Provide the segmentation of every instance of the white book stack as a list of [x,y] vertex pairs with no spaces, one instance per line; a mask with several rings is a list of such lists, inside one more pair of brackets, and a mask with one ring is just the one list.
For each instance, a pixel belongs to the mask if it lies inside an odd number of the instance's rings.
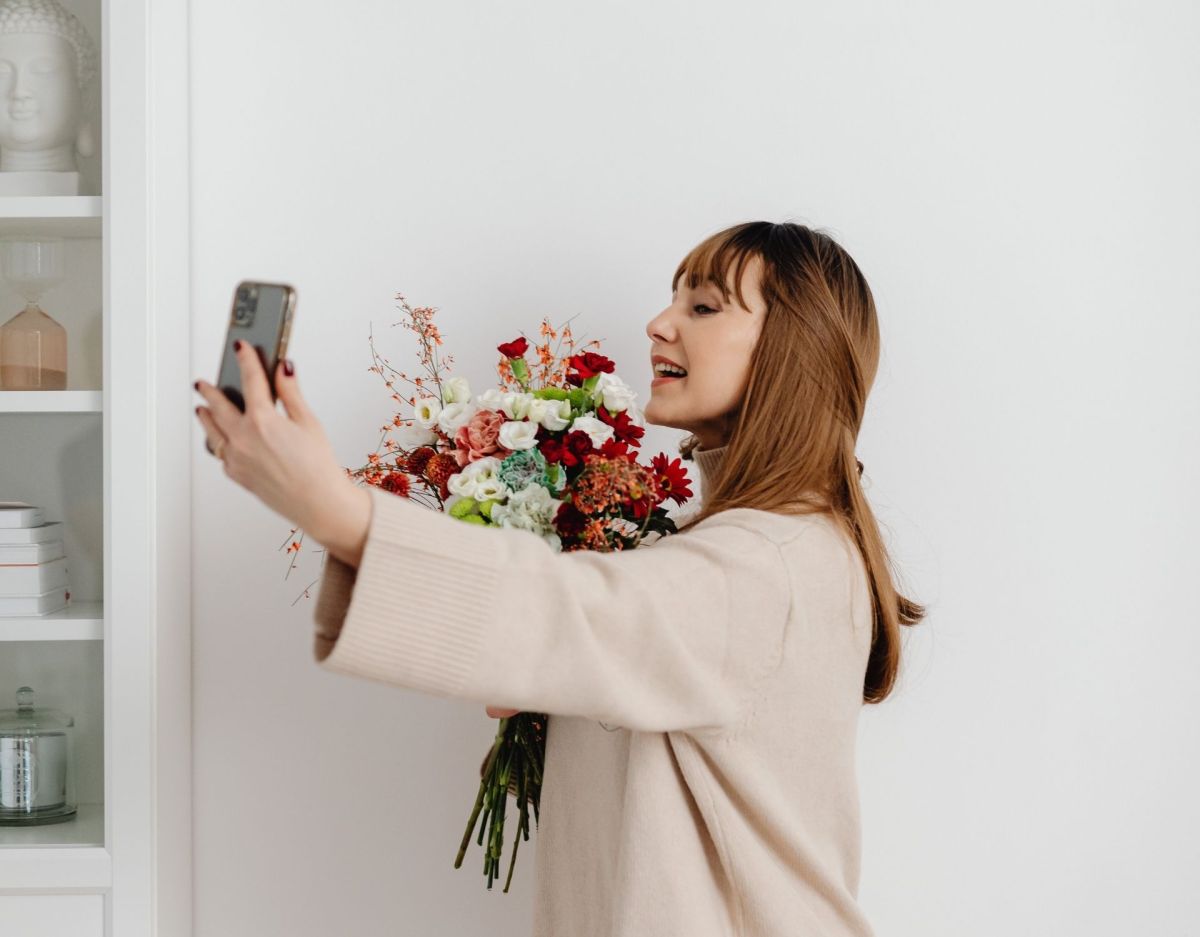
[[41,616],[62,609],[69,603],[70,595],[67,583],[68,568],[64,550],[61,522],[44,522],[43,509],[26,503],[0,501],[0,617]]

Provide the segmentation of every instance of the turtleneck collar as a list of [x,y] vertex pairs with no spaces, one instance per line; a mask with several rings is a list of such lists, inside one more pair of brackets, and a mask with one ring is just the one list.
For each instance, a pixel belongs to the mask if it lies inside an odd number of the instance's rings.
[[711,482],[718,472],[728,450],[728,444],[717,448],[705,449],[698,446],[692,450],[692,457],[698,473],[702,490],[706,490]]

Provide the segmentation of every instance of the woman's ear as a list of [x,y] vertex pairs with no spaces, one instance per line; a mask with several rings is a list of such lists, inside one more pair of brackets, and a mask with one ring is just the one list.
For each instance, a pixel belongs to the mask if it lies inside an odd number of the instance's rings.
[[76,137],[76,149],[80,156],[91,157],[95,152],[95,140],[91,119],[85,118],[80,122]]

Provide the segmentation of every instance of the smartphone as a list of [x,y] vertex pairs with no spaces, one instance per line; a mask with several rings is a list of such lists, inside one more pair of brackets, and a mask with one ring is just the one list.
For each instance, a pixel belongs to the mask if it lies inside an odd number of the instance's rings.
[[275,386],[275,374],[278,363],[286,354],[296,300],[296,290],[288,284],[242,281],[235,287],[230,318],[216,385],[244,414],[245,410],[244,391],[234,345],[237,340],[250,344],[258,354],[265,370],[273,402],[277,397]]

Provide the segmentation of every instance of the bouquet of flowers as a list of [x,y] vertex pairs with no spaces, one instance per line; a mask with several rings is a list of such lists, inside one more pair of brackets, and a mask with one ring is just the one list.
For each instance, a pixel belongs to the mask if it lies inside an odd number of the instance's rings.
[[[468,524],[522,528],[543,537],[555,551],[633,549],[652,532],[660,536],[677,532],[664,504],[669,499],[681,506],[693,495],[681,461],[660,453],[643,466],[637,458],[644,427],[634,391],[614,374],[614,363],[596,351],[576,348],[568,323],[558,331],[543,319],[533,367],[525,358],[531,346],[524,336],[498,346],[498,385],[474,396],[466,379],[444,377],[454,357],[439,360],[440,337],[431,307],[410,307],[403,295],[396,295],[408,319],[399,323],[416,333],[425,375],[409,378],[378,355],[371,340],[373,367],[390,390],[397,378],[414,386],[414,396],[404,399],[393,391],[392,398],[413,408],[411,419],[398,415],[382,427],[383,440],[364,466],[346,470],[350,477],[422,503]],[[520,839],[529,840],[528,818],[530,807],[538,821],[547,714],[523,712],[501,720],[483,768],[480,786],[454,865],[459,868],[480,815],[478,844],[485,845],[484,869],[489,889],[498,874],[508,794],[515,794],[520,813],[504,892],[508,891]],[[295,528],[289,534],[288,554],[300,551]]]

